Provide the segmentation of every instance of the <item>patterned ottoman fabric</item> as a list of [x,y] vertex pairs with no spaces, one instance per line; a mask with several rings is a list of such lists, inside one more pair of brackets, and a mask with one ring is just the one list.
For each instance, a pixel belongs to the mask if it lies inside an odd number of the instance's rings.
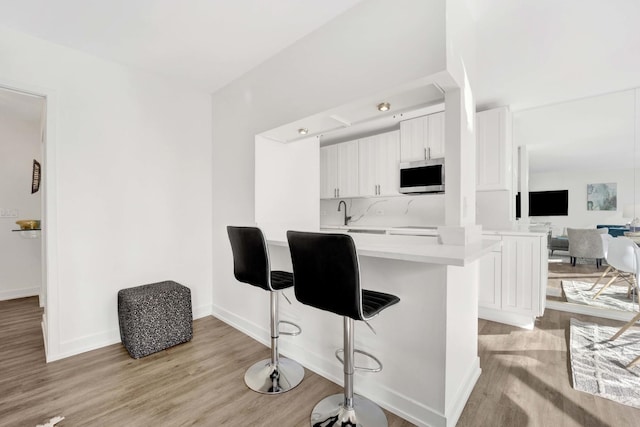
[[118,295],[118,314],[121,340],[131,357],[136,359],[191,340],[193,335],[192,324],[192,306],[190,289],[173,281],[166,281],[119,290]]

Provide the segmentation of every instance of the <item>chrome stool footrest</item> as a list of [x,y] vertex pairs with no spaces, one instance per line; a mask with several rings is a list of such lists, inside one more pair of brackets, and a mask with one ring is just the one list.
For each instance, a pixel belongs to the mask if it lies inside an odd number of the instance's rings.
[[[379,366],[375,368],[371,368],[355,366],[354,367],[355,370],[367,372],[378,372],[382,371],[383,367],[382,363],[378,358],[371,354],[362,350],[354,349],[354,353],[358,353],[363,355],[371,359]],[[340,354],[344,353],[344,349],[338,349],[335,353],[336,358],[344,365],[344,361]]]
[[293,326],[296,330],[292,332],[286,331],[282,331],[278,329],[278,333],[282,335],[293,336],[297,336],[301,334],[302,330],[300,326],[292,322],[288,321],[280,320],[278,323],[278,325],[283,323],[286,324]]

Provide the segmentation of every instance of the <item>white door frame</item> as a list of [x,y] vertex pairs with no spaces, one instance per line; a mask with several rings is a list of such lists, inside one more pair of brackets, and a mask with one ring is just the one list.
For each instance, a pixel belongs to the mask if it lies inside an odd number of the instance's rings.
[[44,297],[44,313],[42,321],[42,328],[46,358],[47,362],[58,359],[59,351],[58,267],[57,258],[57,211],[56,132],[57,93],[54,89],[28,84],[22,82],[8,81],[0,79],[0,88],[43,97],[46,105],[45,132],[43,156],[43,167],[41,173],[41,186],[43,193],[41,207],[42,229],[41,233],[42,249],[42,289],[39,297]]

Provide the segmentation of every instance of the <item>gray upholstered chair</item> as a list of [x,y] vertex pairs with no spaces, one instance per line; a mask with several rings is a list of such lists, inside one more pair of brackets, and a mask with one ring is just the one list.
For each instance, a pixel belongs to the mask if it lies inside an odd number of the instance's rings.
[[608,228],[592,229],[579,229],[567,228],[567,231],[569,243],[569,255],[571,260],[571,264],[575,266],[577,258],[591,258],[595,259],[597,268],[600,267],[602,260],[605,256],[601,235],[608,233]]

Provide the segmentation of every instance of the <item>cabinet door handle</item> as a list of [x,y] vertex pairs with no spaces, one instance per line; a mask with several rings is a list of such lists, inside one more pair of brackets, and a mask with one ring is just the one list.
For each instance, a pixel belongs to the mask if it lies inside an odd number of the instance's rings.
[[431,159],[430,147],[427,147],[427,159]]
[[339,187],[337,190],[337,197],[340,197],[339,192]]
[[377,194],[380,195],[380,186],[379,184],[375,187],[377,187]]
[[334,198],[337,198],[337,189],[334,188]]

